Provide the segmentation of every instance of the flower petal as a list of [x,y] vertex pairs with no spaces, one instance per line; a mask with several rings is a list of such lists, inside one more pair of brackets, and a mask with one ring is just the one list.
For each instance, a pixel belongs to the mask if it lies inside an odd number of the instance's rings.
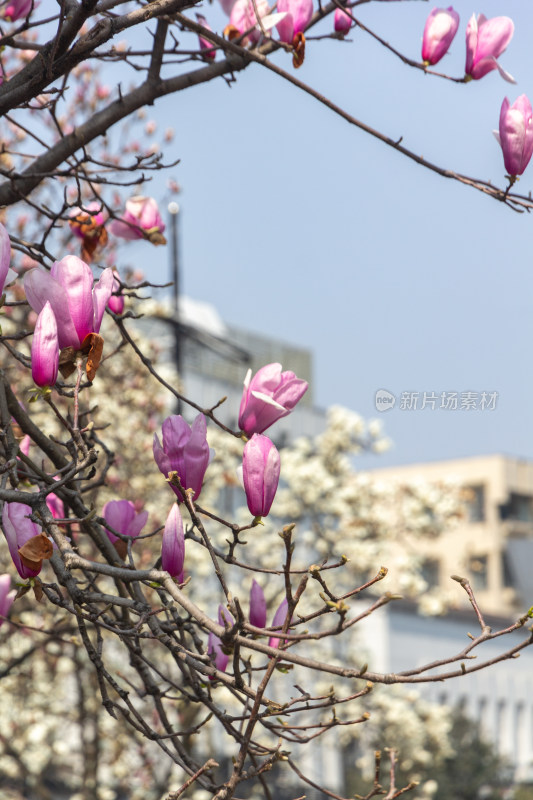
[[57,379],[59,360],[58,330],[55,316],[49,301],[47,301],[38,317],[34,332],[31,349],[32,376],[35,383],[41,387],[55,385]]

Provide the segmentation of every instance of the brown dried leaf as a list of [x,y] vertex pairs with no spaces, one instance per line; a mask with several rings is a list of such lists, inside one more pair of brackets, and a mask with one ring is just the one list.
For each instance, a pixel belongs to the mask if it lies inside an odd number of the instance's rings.
[[36,601],[41,602],[44,595],[41,581],[36,576],[33,580],[33,589]]
[[223,36],[230,41],[232,41],[240,37],[241,35],[240,31],[232,24],[228,24],[224,29]]
[[100,363],[103,351],[104,340],[103,337],[95,333],[90,333],[84,340],[82,344],[82,352],[88,352],[86,368],[87,377],[89,381],[93,381]]
[[127,553],[127,543],[123,540],[117,539],[113,544],[117,553],[123,561],[125,560]]
[[72,347],[67,347],[60,351],[59,360],[59,370],[64,378],[68,378],[76,369],[75,363],[76,355],[76,350]]
[[81,256],[87,263],[91,262],[96,251],[104,247],[108,241],[108,236],[107,232],[103,226],[95,222],[95,217],[82,213],[74,218],[72,222],[78,224],[82,237]]
[[45,534],[41,533],[34,536],[25,543],[18,551],[20,557],[23,564],[30,569],[37,571],[42,567],[42,560],[50,558],[53,552],[53,547],[51,542]]
[[147,232],[148,238],[151,243],[156,246],[160,245],[164,245],[168,242],[160,231],[155,231],[153,232]]
[[94,255],[97,251],[99,252],[104,248],[108,241],[108,236],[107,231],[102,227],[100,226],[95,228],[95,231],[89,236],[84,237],[81,250],[81,258],[88,263],[92,262]]
[[26,585],[20,586],[18,588],[17,593],[14,599],[16,600],[22,597],[27,593],[29,592],[31,588],[29,584],[24,584]]
[[298,32],[298,33],[294,35],[292,46],[293,46],[293,67],[296,69],[302,66],[304,61],[305,53],[305,37],[302,32]]

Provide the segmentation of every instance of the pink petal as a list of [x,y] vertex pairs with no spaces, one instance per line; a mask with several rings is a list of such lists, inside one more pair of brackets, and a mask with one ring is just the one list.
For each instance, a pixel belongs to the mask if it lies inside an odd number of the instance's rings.
[[49,301],[55,316],[57,326],[59,346],[61,349],[70,345],[78,349],[81,343],[73,323],[70,313],[67,295],[65,289],[48,273],[40,269],[31,269],[26,274],[24,280],[24,287],[27,299],[34,311],[40,313],[44,307],[45,303]]
[[3,291],[10,265],[11,257],[11,245],[9,236],[4,226],[0,223],[0,295]]
[[35,383],[41,387],[55,385],[57,379],[59,359],[58,333],[56,319],[49,301],[47,301],[37,320],[33,337],[31,351],[32,376]]
[[93,288],[93,275],[90,267],[77,256],[71,255],[65,257],[60,261],[54,263],[51,270],[51,276],[65,289],[71,318],[81,344],[87,335],[93,331],[94,313],[92,292]]
[[179,576],[183,571],[185,552],[185,544],[183,523],[178,503],[174,503],[168,515],[165,525],[162,541],[161,557],[162,559],[162,568],[166,571],[173,577]]
[[108,267],[103,272],[99,280],[92,289],[93,307],[93,332],[99,333],[104,312],[112,293],[115,279],[112,269]]

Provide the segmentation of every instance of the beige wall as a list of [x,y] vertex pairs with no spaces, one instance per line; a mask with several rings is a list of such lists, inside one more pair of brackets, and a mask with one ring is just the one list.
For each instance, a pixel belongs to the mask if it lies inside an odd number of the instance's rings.
[[[503,568],[505,560],[509,565],[508,542],[514,538],[533,539],[533,462],[500,455],[493,455],[375,470],[370,474],[382,480],[440,482],[453,479],[466,488],[483,487],[484,501],[483,520],[471,521],[469,513],[473,500],[473,493],[467,494],[468,500],[465,504],[465,517],[453,529],[439,537],[420,544],[426,559],[438,561],[439,585],[446,590],[450,589],[450,575],[454,574],[469,578],[475,590],[476,597],[485,613],[512,616],[527,610],[533,601],[531,597],[522,597],[511,570]],[[518,495],[514,507],[507,511],[511,518],[502,520],[501,507],[509,502],[511,495]],[[525,521],[516,517],[528,515],[528,502],[522,498],[531,498],[532,510],[530,521]],[[466,595],[458,593],[458,603],[468,604]]]

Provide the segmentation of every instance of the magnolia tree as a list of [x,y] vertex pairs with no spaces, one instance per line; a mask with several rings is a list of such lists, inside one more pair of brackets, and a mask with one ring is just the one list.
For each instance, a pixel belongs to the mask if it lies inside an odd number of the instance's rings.
[[[144,174],[164,167],[164,155],[134,142],[132,115],[160,98],[223,76],[230,80],[253,64],[272,70],[353,124],[431,170],[468,185],[517,210],[531,209],[533,200],[512,191],[533,151],[532,110],[526,96],[502,104],[498,133],[508,178],[502,188],[434,165],[351,116],[270,59],[277,50],[287,51],[296,70],[305,58],[307,32],[319,24],[327,37],[342,38],[356,24],[390,48],[354,16],[361,1],[314,6],[310,0],[280,0],[275,8],[260,0],[223,2],[228,21],[222,36],[210,30],[207,18],[184,13],[195,4],[179,1],[64,0],[55,4],[16,0],[1,3],[3,148],[0,160],[0,203],[6,208],[0,232],[3,367],[0,375],[2,547],[0,610],[5,647],[0,686],[7,723],[0,733],[2,774],[11,780],[13,796],[56,797],[63,787],[83,798],[147,798],[271,796],[283,780],[300,795],[312,786],[337,799],[341,795],[310,778],[302,766],[305,750],[338,734],[341,744],[366,723],[374,687],[456,678],[486,665],[482,653],[474,668],[468,660],[483,642],[501,636],[501,659],[508,659],[530,643],[530,635],[506,647],[504,636],[527,624],[527,614],[503,630],[489,630],[466,579],[457,578],[471,601],[480,631],[462,652],[399,674],[378,674],[353,645],[358,623],[402,593],[424,590],[415,544],[418,536],[437,535],[460,513],[457,487],[383,486],[353,472],[352,455],[362,449],[384,447],[380,429],[347,412],[332,409],[326,431],[314,441],[301,438],[280,453],[273,442],[276,421],[290,414],[309,387],[293,373],[271,363],[245,378],[236,431],[221,422],[215,408],[201,408],[157,362],[157,343],[143,341],[135,325],[151,286],[124,265],[123,242],[138,239],[147,247],[165,244],[164,223],[154,199],[136,193],[122,204],[119,188],[142,185]],[[512,82],[497,60],[512,39],[513,21],[479,15],[467,24],[465,76],[455,81],[479,80],[493,70]],[[432,10],[423,29],[422,61],[396,54],[414,68],[430,73],[451,45],[459,26],[458,14],[451,8]],[[423,707],[411,729],[412,763],[447,733],[445,714]],[[111,92],[99,78],[100,61],[121,58],[138,76],[130,90]],[[394,751],[383,789],[378,758],[367,796],[383,793],[391,800],[410,787],[396,785]],[[387,719],[399,701],[393,689],[372,706]],[[242,492],[247,508],[221,501],[221,489]],[[111,45],[114,36],[131,33],[135,45],[122,50]],[[100,139],[114,125],[120,126],[120,150],[113,152],[113,134]],[[394,719],[413,720],[413,699]],[[433,593],[424,608],[440,611],[442,598]],[[169,413],[176,400],[190,410],[186,417]]]

